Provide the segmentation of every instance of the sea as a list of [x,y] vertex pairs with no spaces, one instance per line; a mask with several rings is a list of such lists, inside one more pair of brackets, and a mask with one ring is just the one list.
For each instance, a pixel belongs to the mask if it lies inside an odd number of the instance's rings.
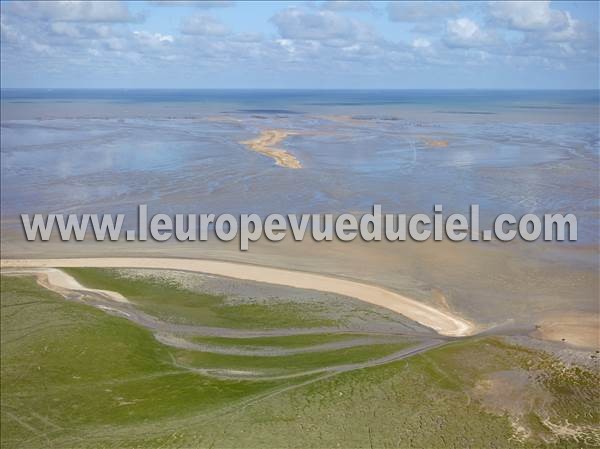
[[[166,213],[361,213],[380,203],[385,213],[432,213],[434,204],[442,204],[444,213],[466,213],[472,203],[480,205],[483,224],[501,213],[524,214],[573,213],[578,217],[579,245],[597,245],[599,232],[599,91],[582,90],[562,91],[488,90],[189,90],[143,89],[1,89],[1,227],[6,236],[20,228],[20,213],[125,213],[134,219],[137,204],[147,204],[150,211]],[[241,143],[271,128],[293,132],[279,146],[298,158],[303,168],[295,170],[282,167]]]

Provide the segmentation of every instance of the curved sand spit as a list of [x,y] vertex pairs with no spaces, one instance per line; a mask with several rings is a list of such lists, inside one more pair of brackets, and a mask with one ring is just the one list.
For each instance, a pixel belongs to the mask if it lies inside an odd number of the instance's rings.
[[475,326],[470,322],[461,318],[383,288],[354,281],[325,276],[317,274],[237,263],[207,260],[163,258],[73,258],[71,259],[5,259],[0,262],[0,267],[4,269],[15,268],[57,268],[61,267],[120,268],[139,268],[179,270],[203,273],[240,279],[332,293],[351,297],[392,310],[436,331],[440,334],[450,336],[470,336],[475,330]]
[[276,165],[287,168],[297,169],[302,168],[301,164],[293,155],[281,149],[275,147],[288,136],[298,134],[294,132],[274,129],[262,131],[260,135],[257,138],[240,142],[242,144],[254,151],[269,157],[275,160]]
[[[123,296],[117,292],[105,290],[88,288],[82,285],[74,278],[61,270],[54,268],[37,268],[13,270],[7,269],[3,260],[2,262],[3,274],[9,274],[13,273],[20,274],[34,274],[40,276],[42,279],[41,283],[48,289],[61,293],[65,291],[73,290],[94,293],[104,297],[110,300],[125,303],[130,302]],[[26,265],[28,267],[34,265]]]

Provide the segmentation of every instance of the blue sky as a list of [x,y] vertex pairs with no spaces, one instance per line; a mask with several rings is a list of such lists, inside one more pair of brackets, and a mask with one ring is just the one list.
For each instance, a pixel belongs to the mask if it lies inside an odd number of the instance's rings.
[[150,88],[556,88],[598,88],[598,2],[346,2],[237,2],[229,1],[63,2],[3,1],[1,5],[1,87]]

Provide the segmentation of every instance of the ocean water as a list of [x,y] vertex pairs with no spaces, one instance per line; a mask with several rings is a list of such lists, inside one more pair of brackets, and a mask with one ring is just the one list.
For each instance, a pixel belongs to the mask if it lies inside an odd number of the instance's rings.
[[[385,212],[431,212],[434,204],[443,204],[445,213],[466,212],[471,203],[481,204],[483,226],[499,213],[576,213],[579,224],[579,245],[597,245],[599,229],[599,91],[315,91],[241,90],[50,90],[6,89],[1,92],[1,227],[5,236],[20,228],[19,213],[126,212],[133,220],[137,204],[148,203],[151,212],[178,213],[238,213],[365,212],[375,203],[382,204]],[[291,170],[276,166],[271,159],[251,151],[240,143],[270,128],[297,132],[280,144],[303,164],[302,170]],[[436,146],[431,143],[447,142],[447,146]]]
[[584,105],[597,106],[600,92],[593,90],[398,90],[296,90],[234,89],[220,90],[186,89],[182,90],[174,89],[2,89],[2,99],[7,103],[49,102],[70,103],[100,101],[114,103],[185,103],[242,105],[246,107],[253,106],[260,109],[288,111],[295,108],[305,111],[313,106],[382,106],[417,105],[469,107],[496,108],[553,109],[573,108]]

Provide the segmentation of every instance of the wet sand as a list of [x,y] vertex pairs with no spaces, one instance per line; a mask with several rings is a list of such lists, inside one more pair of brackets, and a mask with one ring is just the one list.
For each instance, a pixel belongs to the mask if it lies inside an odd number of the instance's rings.
[[433,148],[444,148],[448,147],[449,143],[447,140],[438,140],[426,139],[425,142],[426,146]]
[[80,259],[25,259],[1,260],[2,269],[19,267],[26,268],[88,267],[103,268],[144,268],[167,269],[190,271],[286,286],[304,289],[309,289],[349,296],[391,310],[407,317],[446,336],[465,336],[473,334],[476,329],[472,323],[449,312],[439,310],[394,292],[375,286],[348,280],[308,273],[236,263],[201,260],[158,258],[84,258]]
[[578,347],[600,349],[600,316],[596,316],[577,313],[562,313],[549,315],[543,318],[540,322],[532,336],[539,339],[566,343],[568,345]]
[[290,135],[295,135],[296,133],[288,131],[272,129],[262,131],[260,135],[257,138],[240,142],[241,144],[245,145],[252,150],[258,153],[262,154],[271,158],[275,161],[276,165],[287,168],[296,169],[302,168],[302,165],[298,159],[286,151],[275,147]]
[[[249,252],[240,252],[238,241],[224,242],[213,239],[202,243],[154,242],[64,242],[53,239],[47,242],[25,242],[15,236],[2,242],[2,254],[5,259],[40,259],[72,257],[81,258],[87,257],[106,258],[120,256],[147,258],[168,258],[207,259],[272,267],[286,270],[317,273],[330,277],[341,278],[382,287],[439,310],[449,310],[482,329],[500,329],[504,327],[530,329],[543,324],[545,317],[566,317],[575,311],[582,315],[598,319],[598,280],[597,267],[589,262],[590,256],[597,253],[597,248],[566,245],[534,245],[518,242],[500,245],[492,244],[437,242],[403,242],[395,244],[388,242],[315,242],[309,239],[298,243],[288,238],[276,243],[262,239],[254,243]],[[571,321],[563,323],[573,332],[580,332],[579,323]],[[571,344],[576,340],[566,337]]]

